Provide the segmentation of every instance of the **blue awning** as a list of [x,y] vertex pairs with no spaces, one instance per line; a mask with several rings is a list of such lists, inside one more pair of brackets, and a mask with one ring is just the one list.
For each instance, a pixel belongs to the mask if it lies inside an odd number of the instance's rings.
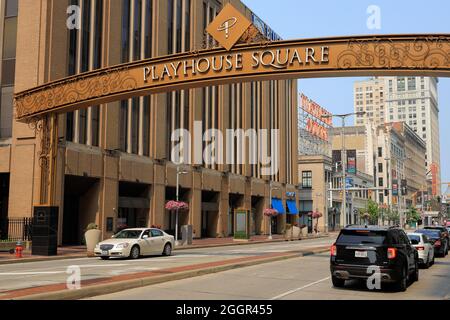
[[275,198],[273,198],[272,201],[272,209],[273,209],[277,210],[279,214],[284,214],[286,213],[284,208],[283,205],[282,200]]
[[299,213],[295,200],[287,200],[287,205],[289,212],[290,215],[298,215]]

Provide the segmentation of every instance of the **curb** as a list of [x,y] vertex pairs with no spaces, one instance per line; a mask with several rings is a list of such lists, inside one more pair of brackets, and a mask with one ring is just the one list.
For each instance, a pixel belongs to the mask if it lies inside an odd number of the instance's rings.
[[[287,242],[292,242],[308,240],[315,240],[329,238],[330,234],[317,237],[309,237],[301,239],[296,240],[292,240],[280,239],[269,241],[240,242],[232,243],[195,246],[178,247],[173,250],[175,251],[191,250],[200,249],[215,248],[237,246],[253,245],[264,244],[276,243]],[[89,258],[85,253],[81,255],[65,256],[58,256],[50,258],[42,257],[44,258],[27,258],[23,260],[6,260],[4,261],[0,260],[0,265],[9,265],[23,263],[48,262],[46,261],[58,261],[74,259],[85,258]],[[91,257],[92,258],[96,257]]]
[[307,237],[300,239],[295,239],[291,240],[287,239],[279,239],[268,241],[261,241],[239,242],[222,244],[218,245],[212,244],[213,245],[193,246],[178,247],[174,249],[176,250],[181,250],[179,251],[186,250],[204,249],[207,248],[223,247],[236,246],[242,246],[249,245],[268,244],[274,243],[289,242],[295,242],[309,240],[316,240],[328,238],[331,236],[329,235],[323,235],[325,236],[311,237]]
[[149,277],[99,285],[94,285],[76,290],[67,290],[48,293],[44,293],[16,298],[11,300],[75,300],[84,299],[101,295],[111,294],[123,291],[164,283],[207,275],[236,269],[265,264],[273,262],[283,261],[300,257],[310,256],[330,251],[327,245],[310,250],[286,253],[285,255],[244,262],[240,262],[227,265],[213,267],[196,270],[188,271],[167,275]]

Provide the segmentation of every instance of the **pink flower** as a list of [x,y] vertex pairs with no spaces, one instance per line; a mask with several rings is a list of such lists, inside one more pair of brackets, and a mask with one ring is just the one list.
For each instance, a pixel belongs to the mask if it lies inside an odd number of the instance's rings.
[[315,211],[317,212],[311,212],[307,215],[313,218],[314,219],[318,219],[324,216],[323,215],[323,214],[319,212]]
[[274,209],[265,209],[264,211],[264,215],[269,217],[272,216],[276,216],[278,215],[278,211]]
[[174,211],[178,210],[183,211],[189,210],[189,204],[184,202],[178,201],[170,201],[166,203],[165,209],[169,211]]

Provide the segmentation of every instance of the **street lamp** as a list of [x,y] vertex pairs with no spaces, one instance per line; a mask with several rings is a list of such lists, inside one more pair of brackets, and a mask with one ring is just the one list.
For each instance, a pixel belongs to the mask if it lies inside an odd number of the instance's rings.
[[[176,187],[176,201],[179,202],[179,190],[180,192],[179,181],[180,175],[188,174],[188,172],[186,171],[182,171],[181,172],[180,167],[178,164],[177,168]],[[179,210],[177,207],[176,213],[175,232],[175,245],[177,246],[179,245],[178,236],[179,215]]]
[[[281,189],[277,187],[273,188],[272,185],[272,181],[270,181],[269,186],[269,195],[270,207],[272,207],[272,191],[281,190]],[[272,216],[270,216],[269,219],[269,238],[267,239],[271,240],[273,239],[272,234]]]
[[341,158],[342,162],[342,188],[343,192],[342,205],[342,210],[343,216],[341,218],[344,228],[347,224],[347,197],[346,186],[347,170],[346,166],[347,162],[346,156],[345,133],[346,122],[346,118],[350,117],[355,115],[360,117],[366,115],[366,112],[357,112],[355,113],[340,114],[332,115],[324,115],[320,118],[340,118],[342,121],[342,130],[341,134],[342,146],[342,154]]

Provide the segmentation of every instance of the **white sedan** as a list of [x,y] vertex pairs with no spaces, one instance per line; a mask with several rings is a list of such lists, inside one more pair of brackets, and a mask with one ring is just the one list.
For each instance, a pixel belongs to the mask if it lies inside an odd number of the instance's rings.
[[410,240],[413,247],[418,251],[419,259],[419,263],[427,268],[434,264],[435,258],[434,246],[425,234],[417,233],[408,233],[408,237]]
[[174,237],[158,229],[150,228],[137,228],[135,229],[127,229],[123,230],[117,234],[111,239],[102,242],[97,245],[94,251],[95,255],[105,260],[113,257],[124,258],[137,259],[142,256],[148,256],[157,255],[170,256],[175,245]]

